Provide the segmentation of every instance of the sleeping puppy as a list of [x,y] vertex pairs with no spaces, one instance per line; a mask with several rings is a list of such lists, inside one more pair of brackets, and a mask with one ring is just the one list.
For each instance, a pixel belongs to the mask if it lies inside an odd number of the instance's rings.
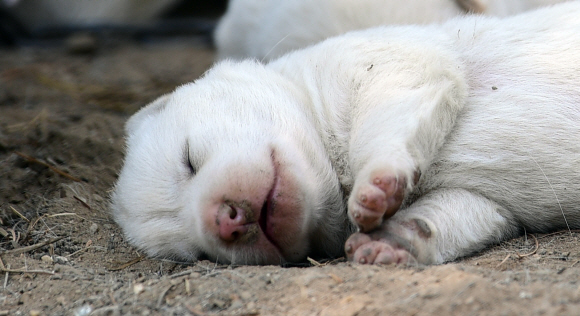
[[263,60],[270,60],[290,51],[308,46],[329,37],[345,33],[349,31],[390,24],[423,24],[443,21],[468,12],[496,16],[507,16],[542,6],[563,2],[565,0],[410,0],[404,1],[392,0],[230,0],[227,11],[218,24],[214,34],[215,43],[217,48],[218,59],[251,57]]
[[475,16],[454,19],[442,25],[383,27],[349,33],[287,55],[267,65],[252,61],[218,63],[200,79],[163,96],[134,115],[127,123],[127,155],[112,197],[112,213],[130,241],[151,256],[193,261],[203,255],[220,262],[242,264],[280,264],[303,261],[307,256],[329,258],[344,255],[360,263],[441,263],[474,253],[488,245],[529,232],[541,232],[580,228],[580,18],[580,2],[576,1],[501,20]]

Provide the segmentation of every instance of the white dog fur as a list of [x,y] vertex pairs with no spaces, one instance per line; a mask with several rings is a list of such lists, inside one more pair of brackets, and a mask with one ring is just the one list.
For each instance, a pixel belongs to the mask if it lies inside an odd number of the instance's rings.
[[576,1],[503,19],[475,16],[456,18],[441,25],[382,27],[349,33],[287,55],[266,65],[253,61],[222,61],[193,83],[186,84],[136,113],[127,123],[127,155],[112,198],[112,213],[130,241],[151,256],[193,261],[203,254],[222,263],[275,264],[300,261],[308,257],[341,257],[344,243],[356,225],[361,229],[346,241],[347,258],[363,263],[416,262],[427,264],[443,263],[470,254],[518,234],[580,228],[580,1]]
[[466,12],[473,12],[496,16],[508,16],[542,6],[563,2],[563,0],[384,0],[230,0],[227,11],[220,21],[214,34],[215,42],[219,59],[252,57],[262,60],[271,60],[287,52],[313,44],[329,37],[345,33],[349,31],[389,24],[419,24],[441,22]]

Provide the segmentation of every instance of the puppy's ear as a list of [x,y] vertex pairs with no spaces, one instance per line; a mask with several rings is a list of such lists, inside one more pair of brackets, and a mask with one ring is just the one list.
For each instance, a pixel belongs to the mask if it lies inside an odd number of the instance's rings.
[[156,115],[164,109],[170,97],[170,94],[165,94],[149,104],[142,108],[137,112],[131,116],[128,120],[125,125],[125,131],[127,135],[133,134],[144,122],[148,118]]

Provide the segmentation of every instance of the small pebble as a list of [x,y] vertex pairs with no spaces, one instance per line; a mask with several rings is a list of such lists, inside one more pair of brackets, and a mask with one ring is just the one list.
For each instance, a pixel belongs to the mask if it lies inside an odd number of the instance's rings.
[[91,306],[87,304],[80,307],[75,310],[74,313],[75,316],[87,316],[92,312],[92,308]]
[[144,291],[145,287],[142,283],[138,283],[133,286],[133,291],[135,295],[138,295]]
[[68,258],[61,256],[55,256],[53,260],[54,260],[55,263],[60,264],[65,264],[69,262]]
[[51,256],[47,255],[43,255],[41,258],[41,259],[43,262],[51,264],[55,262],[54,261]]
[[96,223],[92,223],[89,229],[89,230],[91,234],[95,234],[97,233],[99,228],[97,224]]

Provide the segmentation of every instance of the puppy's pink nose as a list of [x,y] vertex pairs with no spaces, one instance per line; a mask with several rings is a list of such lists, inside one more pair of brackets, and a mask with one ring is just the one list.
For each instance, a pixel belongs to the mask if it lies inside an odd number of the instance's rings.
[[235,205],[228,204],[224,204],[218,212],[216,222],[219,228],[219,236],[223,241],[230,242],[234,242],[239,239],[247,233],[250,225],[247,212],[242,208]]

